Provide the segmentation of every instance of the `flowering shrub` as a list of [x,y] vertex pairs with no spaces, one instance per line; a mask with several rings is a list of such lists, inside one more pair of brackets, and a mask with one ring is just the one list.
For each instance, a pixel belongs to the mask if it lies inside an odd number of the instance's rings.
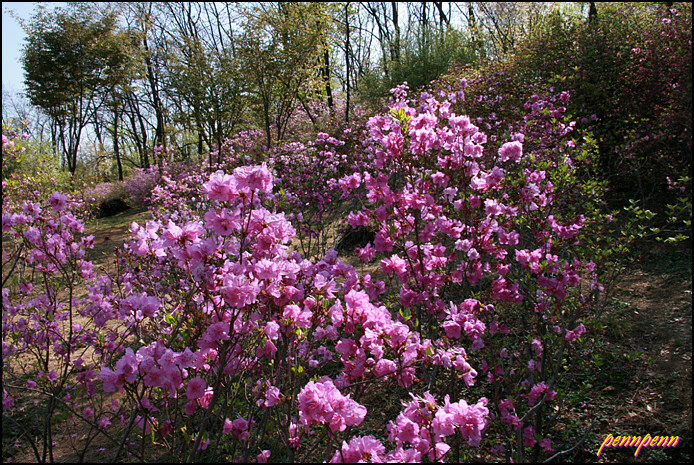
[[360,143],[357,133],[348,128],[341,133],[341,140],[324,132],[319,132],[314,140],[309,140],[306,144],[299,142],[292,142],[281,144],[271,149],[264,146],[258,146],[257,140],[261,137],[260,131],[242,131],[231,139],[225,139],[221,151],[215,151],[210,155],[219,162],[214,165],[215,169],[232,170],[236,167],[266,161],[276,176],[276,208],[287,212],[288,218],[297,229],[297,237],[302,253],[305,257],[323,256],[331,245],[330,241],[340,232],[335,226],[344,207],[338,202],[341,193],[335,184],[336,180],[348,172],[359,171],[365,162],[357,147]]
[[[37,461],[52,459],[52,423],[61,408],[114,441],[114,462],[129,454],[146,461],[157,448],[176,461],[456,461],[486,452],[522,461],[529,453],[536,462],[556,449],[552,419],[561,414],[565,361],[587,330],[584,322],[594,309],[608,271],[593,239],[610,222],[602,203],[603,186],[585,178],[592,148],[567,114],[570,92],[536,91],[521,108],[485,112],[501,102],[483,94],[468,103],[465,82],[436,84],[416,100],[410,100],[405,85],[394,89],[389,112],[370,118],[360,141],[347,132],[347,143],[320,132],[313,144],[289,144],[248,154],[245,136],[222,147],[217,171],[165,163],[151,173],[151,220],[131,226],[131,238],[117,256],[117,274],[98,276],[85,258],[92,239],[79,237],[84,226],[69,210],[72,199],[56,192],[45,201],[3,204],[3,231],[12,241],[3,251],[3,332],[4,415],[15,420],[22,434],[32,428],[21,415],[21,393],[33,393],[48,399],[42,432],[33,444]],[[325,245],[325,224],[344,205],[358,205],[346,216],[349,227],[373,227],[374,239],[356,252],[360,260],[376,264],[379,274],[359,273]],[[39,377],[26,382],[19,356],[31,358]],[[75,297],[79,285],[86,285],[86,297]],[[290,246],[298,236],[304,255]],[[98,400],[116,392],[110,406]]]
[[[133,225],[133,238],[120,262],[123,269],[118,286],[130,290],[127,298],[117,298],[109,287],[99,292],[112,297],[91,309],[100,325],[114,318],[122,319],[141,345],[136,349],[124,346],[113,348],[113,359],[101,368],[105,391],[123,390],[136,406],[145,398],[147,405],[179,405],[176,416],[142,417],[141,428],[158,430],[175,449],[194,440],[194,446],[186,452],[191,459],[209,446],[209,435],[218,430],[214,418],[235,418],[227,428],[244,457],[263,453],[262,432],[271,425],[282,433],[284,452],[289,457],[316,441],[316,427],[333,436],[362,423],[368,410],[344,394],[344,389],[364,396],[369,385],[392,377],[403,387],[411,386],[419,363],[429,363],[424,356],[431,343],[394,320],[385,307],[372,304],[368,293],[359,289],[378,290],[367,276],[360,279],[353,268],[335,260],[334,253],[314,265],[287,250],[295,230],[282,214],[268,212],[261,203],[271,200],[273,177],[265,166],[237,167],[231,176],[220,171],[212,174],[202,188],[211,202],[201,220],[186,219],[184,223],[149,221],[145,227]],[[260,380],[252,392],[240,392],[250,374]],[[429,453],[431,448],[426,440],[419,445],[420,453]]]
[[127,196],[124,183],[119,181],[113,182],[105,182],[87,186],[82,190],[75,194],[84,204],[87,212],[92,216],[102,216],[101,207],[109,202],[118,201],[123,201]]
[[[395,90],[391,114],[374,117],[368,123],[370,137],[367,142],[373,162],[369,170],[344,177],[339,184],[363,192],[364,206],[350,215],[350,225],[379,224],[374,241],[357,252],[365,262],[380,258],[381,269],[390,279],[381,301],[393,302],[391,310],[400,312],[402,322],[432,341],[432,363],[438,369],[419,374],[431,383],[443,382],[455,392],[473,384],[478,371],[490,383],[493,396],[489,405],[501,420],[492,426],[499,452],[505,447],[522,459],[524,446],[551,451],[550,425],[545,423],[543,412],[556,396],[563,355],[585,330],[578,319],[591,308],[590,290],[600,288],[595,265],[581,243],[586,228],[603,222],[601,210],[577,211],[576,205],[600,205],[599,185],[591,185],[592,192],[582,189],[577,166],[582,154],[570,136],[576,123],[564,120],[565,106],[571,95],[533,96],[525,107],[527,114],[520,123],[511,123],[500,129],[511,131],[507,139],[487,136],[469,117],[454,113],[462,105],[460,93],[440,91],[440,101],[428,92],[412,107],[407,99],[405,86]],[[465,365],[447,373],[441,369],[455,366],[461,354]],[[490,129],[495,126],[480,118],[480,122]],[[463,351],[462,340],[471,345]]]
[[[52,452],[55,415],[66,410],[84,417],[90,423],[95,423],[94,410],[89,406],[90,396],[94,401],[98,397],[95,366],[88,358],[89,349],[98,344],[99,335],[90,319],[76,321],[78,314],[84,310],[87,301],[76,294],[76,286],[81,282],[92,282],[96,277],[92,264],[85,259],[86,251],[93,246],[93,236],[82,236],[84,225],[68,210],[77,207],[65,194],[53,193],[45,203],[25,201],[18,205],[9,198],[3,198],[2,228],[3,232],[3,288],[2,292],[3,358],[3,417],[13,409],[17,394],[30,399],[37,395],[45,398],[45,410],[39,418],[41,425],[37,438],[31,444],[39,461],[53,460]],[[20,434],[25,435],[36,427],[28,415],[13,415],[12,427],[18,429]],[[103,425],[109,419],[105,416],[98,419]]]
[[123,182],[123,188],[127,194],[127,198],[131,206],[137,208],[148,207],[151,197],[152,191],[156,185],[159,177],[159,167],[153,166],[146,169],[138,168],[133,171]]
[[683,177],[691,174],[691,94],[692,88],[691,5],[683,3],[674,8],[655,3],[651,9],[635,4],[615,4],[602,6],[597,22],[588,23],[582,18],[573,20],[552,14],[526,42],[510,65],[507,77],[516,88],[525,88],[530,81],[559,86],[573,93],[568,111],[586,117],[577,121],[579,126],[590,127],[598,143],[598,156],[595,161],[600,165],[599,176],[615,179],[613,188],[621,195],[630,195],[643,201],[652,197],[667,197],[665,176]]
[[20,202],[25,200],[36,201],[44,199],[57,190],[64,191],[71,191],[73,187],[71,180],[66,174],[58,169],[58,164],[51,151],[45,144],[35,140],[30,135],[3,124],[2,147],[2,185],[3,199],[10,196],[14,202]]
[[222,145],[214,150],[210,154],[210,161],[214,161],[216,169],[232,169],[237,166],[246,165],[262,162],[267,148],[266,146],[260,145],[259,141],[264,137],[262,131],[256,130],[246,130],[238,132],[233,138],[226,138],[222,141]]
[[21,143],[29,138],[29,134],[23,133],[18,136],[12,131],[3,127],[2,141],[3,161],[2,172],[3,170],[3,179],[12,172],[19,163],[23,153],[26,151],[26,147]]
[[335,238],[339,233],[339,229],[334,226],[345,208],[340,202],[342,191],[336,184],[336,178],[340,178],[348,172],[359,171],[366,161],[355,148],[355,141],[351,131],[347,130],[343,133],[344,141],[323,133],[318,133],[317,138],[306,145],[299,143],[287,143],[273,150],[269,155],[268,161],[278,175],[277,180],[279,189],[281,193],[278,197],[278,207],[289,213],[288,217],[297,228],[297,235],[302,253],[306,257],[323,256],[335,242]]

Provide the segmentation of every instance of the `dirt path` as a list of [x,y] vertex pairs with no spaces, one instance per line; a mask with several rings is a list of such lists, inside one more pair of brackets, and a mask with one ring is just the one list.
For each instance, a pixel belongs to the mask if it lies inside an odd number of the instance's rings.
[[[594,411],[586,416],[597,422],[581,453],[576,456],[577,460],[608,462],[688,462],[692,452],[692,314],[691,247],[682,248],[676,245],[668,247],[657,246],[645,252],[637,265],[621,279],[599,322],[606,326],[601,334],[596,334],[587,356],[593,358],[586,363],[584,383],[591,391],[589,404]],[[633,455],[637,448],[611,448],[603,451],[599,459],[595,453],[609,433],[615,436],[680,436],[680,442],[675,448],[641,449],[637,458]]]
[[145,209],[130,209],[110,217],[97,220],[87,227],[87,233],[94,235],[94,248],[88,252],[87,259],[91,260],[97,268],[112,265],[115,249],[122,248],[123,244],[130,238],[130,227],[133,221],[142,224],[150,217]]

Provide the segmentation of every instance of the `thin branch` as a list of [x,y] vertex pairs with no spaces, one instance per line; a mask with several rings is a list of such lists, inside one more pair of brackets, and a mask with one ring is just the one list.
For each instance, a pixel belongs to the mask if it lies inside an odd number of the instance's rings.
[[545,463],[549,462],[558,457],[569,453],[574,450],[584,442],[590,432],[598,421],[599,420],[595,419],[578,442],[573,446],[569,449],[557,453],[552,456],[544,461]]

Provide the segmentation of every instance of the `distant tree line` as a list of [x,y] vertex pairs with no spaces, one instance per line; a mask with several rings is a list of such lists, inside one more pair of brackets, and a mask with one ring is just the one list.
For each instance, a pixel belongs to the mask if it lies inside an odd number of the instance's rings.
[[[513,52],[519,41],[531,34],[551,11],[579,19],[596,9],[594,3],[458,2],[340,2],[334,3],[278,2],[245,3],[233,2],[109,2],[105,3],[68,3],[66,7],[47,8],[42,4],[32,18],[22,23],[28,37],[22,52],[28,102],[40,110],[32,130],[49,139],[70,174],[90,163],[84,151],[102,154],[113,175],[122,180],[125,170],[159,163],[154,146],[175,147],[179,158],[206,157],[211,166],[214,152],[226,138],[243,129],[262,129],[267,147],[286,139],[289,121],[300,116],[316,126],[323,113],[345,122],[354,116],[355,102],[378,102],[390,88],[406,80],[412,88],[427,84],[448,70],[451,63],[476,66]],[[3,124],[14,115],[10,103],[16,100],[3,98]]]

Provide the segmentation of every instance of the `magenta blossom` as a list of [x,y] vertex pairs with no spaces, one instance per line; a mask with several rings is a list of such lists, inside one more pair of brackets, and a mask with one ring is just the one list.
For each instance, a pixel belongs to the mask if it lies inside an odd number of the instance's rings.
[[65,209],[67,205],[67,197],[63,194],[56,192],[50,196],[48,200],[50,205],[54,212],[59,212]]
[[186,395],[188,399],[193,400],[198,399],[203,397],[206,391],[207,386],[205,381],[199,377],[195,377],[188,382],[188,386],[186,390]]
[[383,455],[385,452],[385,448],[379,440],[369,434],[368,436],[358,437],[351,439],[349,443],[343,442],[341,450],[335,452],[329,463],[334,463],[383,462]]
[[330,379],[324,381],[310,382],[302,389],[298,396],[300,415],[301,422],[308,426],[313,423],[328,424],[333,432],[345,430],[347,426],[351,426],[361,424],[367,412],[365,408],[347,396],[343,396]]

